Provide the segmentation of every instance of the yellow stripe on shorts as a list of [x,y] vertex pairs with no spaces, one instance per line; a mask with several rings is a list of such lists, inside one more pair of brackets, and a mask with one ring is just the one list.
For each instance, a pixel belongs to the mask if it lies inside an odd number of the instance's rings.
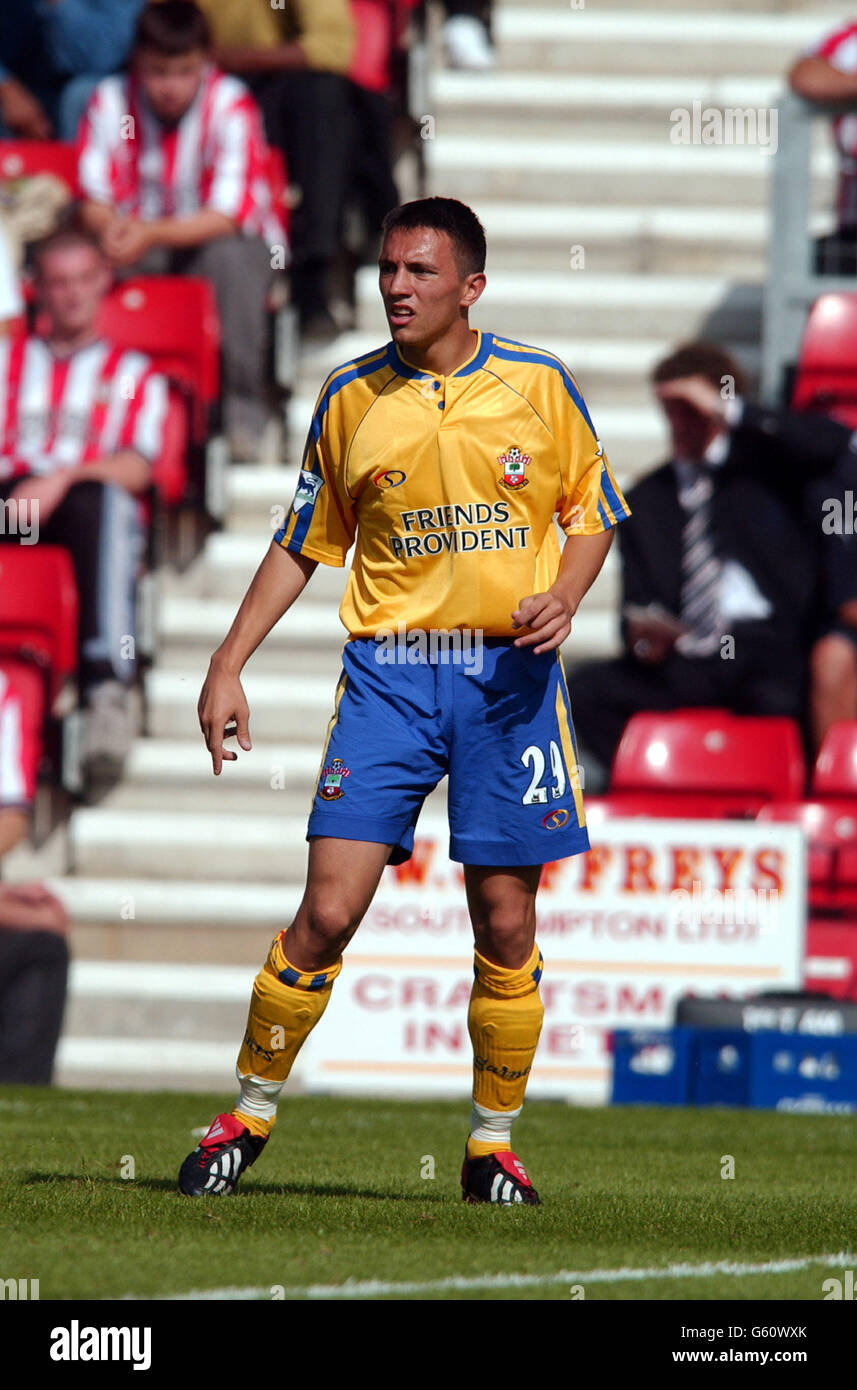
[[[556,696],[556,712],[563,752],[571,788],[574,798],[578,827],[585,827],[585,816],[577,760],[575,753],[570,724],[568,694],[564,670],[559,655],[558,660],[562,684],[557,683]],[[565,690],[565,699],[562,697]]]

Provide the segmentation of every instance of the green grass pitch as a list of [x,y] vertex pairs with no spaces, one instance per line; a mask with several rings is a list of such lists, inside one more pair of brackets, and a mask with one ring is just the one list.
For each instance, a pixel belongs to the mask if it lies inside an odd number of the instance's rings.
[[[196,1142],[190,1133],[231,1102],[228,1097],[2,1088],[0,1095],[0,1278],[39,1278],[41,1299],[164,1297],[230,1288],[255,1298],[329,1296],[347,1281],[379,1281],[381,1287],[358,1295],[378,1298],[569,1299],[568,1272],[581,1273],[585,1299],[822,1299],[822,1282],[837,1270],[819,1265],[783,1272],[586,1281],[586,1271],[645,1270],[725,1261],[751,1265],[857,1251],[857,1118],[727,1110],[593,1109],[530,1101],[515,1128],[515,1145],[543,1199],[542,1208],[496,1209],[462,1204],[458,1183],[468,1112],[467,1103],[299,1097],[284,1100],[273,1139],[232,1198],[180,1198],[174,1186],[179,1163]],[[734,1160],[734,1178],[723,1178],[728,1155]],[[460,1286],[441,1283],[456,1279],[478,1282]]]

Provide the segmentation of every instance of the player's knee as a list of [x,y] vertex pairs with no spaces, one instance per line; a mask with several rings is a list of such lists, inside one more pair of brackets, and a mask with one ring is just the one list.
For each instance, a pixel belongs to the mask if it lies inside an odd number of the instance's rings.
[[340,951],[344,949],[357,927],[359,918],[354,915],[346,901],[338,895],[319,895],[311,898],[306,905],[304,926],[314,946],[319,949]]
[[510,969],[517,969],[525,963],[532,950],[534,927],[534,912],[531,904],[519,905],[513,904],[498,904],[485,910],[475,928],[476,947],[481,953]]

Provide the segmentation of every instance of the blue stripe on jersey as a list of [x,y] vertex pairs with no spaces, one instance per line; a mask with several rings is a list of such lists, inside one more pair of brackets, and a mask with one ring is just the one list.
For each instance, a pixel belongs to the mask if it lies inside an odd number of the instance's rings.
[[621,504],[606,466],[602,459],[601,480],[601,486],[607,502],[617,520],[629,515],[628,509]]
[[[312,466],[307,470],[306,466],[310,453],[310,445],[320,439],[322,423],[331,400],[346,385],[371,374],[383,366],[387,358],[387,348],[370,353],[343,365],[331,374],[328,385],[321,396],[311,422],[302,462],[302,470],[321,477],[316,456],[312,455]],[[307,505],[300,509],[288,546],[292,550],[301,550],[315,510],[313,505]],[[290,516],[283,527],[275,533],[274,540],[281,544],[289,522]]]
[[482,330],[479,350],[473,360],[451,374],[454,377],[463,377],[471,375],[483,367],[493,351],[493,335]]
[[492,351],[495,356],[508,361],[523,361],[547,365],[559,372],[569,394],[592,432],[593,437],[597,439],[596,431],[580,391],[570,372],[559,359],[537,348],[511,340],[500,342],[495,337]]
[[322,421],[332,398],[346,385],[371,374],[384,364],[387,357],[387,348],[376,350],[338,368],[332,373],[327,387],[320,398],[310,426],[310,434],[317,443],[320,436]]
[[[304,505],[296,514],[297,519],[287,547],[292,550],[301,549],[303,545],[314,514],[314,498],[311,503]],[[312,467],[308,469],[305,466],[308,460],[306,451],[301,469],[316,476],[323,477],[318,466],[317,455],[314,450],[310,456],[312,460]]]
[[[471,375],[483,367],[493,351],[493,335],[481,330],[479,349],[473,359],[451,374],[452,377],[463,377]],[[398,352],[395,343],[391,340],[388,346],[387,359],[388,365],[400,375],[408,379],[423,379],[432,380],[436,374],[423,371],[406,362]]]
[[607,514],[600,498],[597,501],[597,509],[599,517],[600,518],[605,529],[610,529],[613,524]]
[[386,350],[386,361],[388,366],[399,375],[411,380],[426,377],[430,380],[432,375],[412,366],[408,363],[398,354],[395,343],[391,340],[388,344]]

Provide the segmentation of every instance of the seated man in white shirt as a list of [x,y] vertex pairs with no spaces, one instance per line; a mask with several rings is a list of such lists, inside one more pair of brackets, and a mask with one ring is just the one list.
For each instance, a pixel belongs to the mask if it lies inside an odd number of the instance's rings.
[[59,544],[70,550],[79,596],[79,691],[89,715],[85,736],[85,763],[90,791],[116,777],[133,733],[133,707],[128,695],[135,676],[135,597],[145,538],[145,499],[160,451],[167,397],[166,383],[143,354],[114,347],[98,334],[97,316],[111,273],[96,239],[86,231],[71,228],[53,233],[34,249],[35,290],[45,332],[0,341],[0,544]]

